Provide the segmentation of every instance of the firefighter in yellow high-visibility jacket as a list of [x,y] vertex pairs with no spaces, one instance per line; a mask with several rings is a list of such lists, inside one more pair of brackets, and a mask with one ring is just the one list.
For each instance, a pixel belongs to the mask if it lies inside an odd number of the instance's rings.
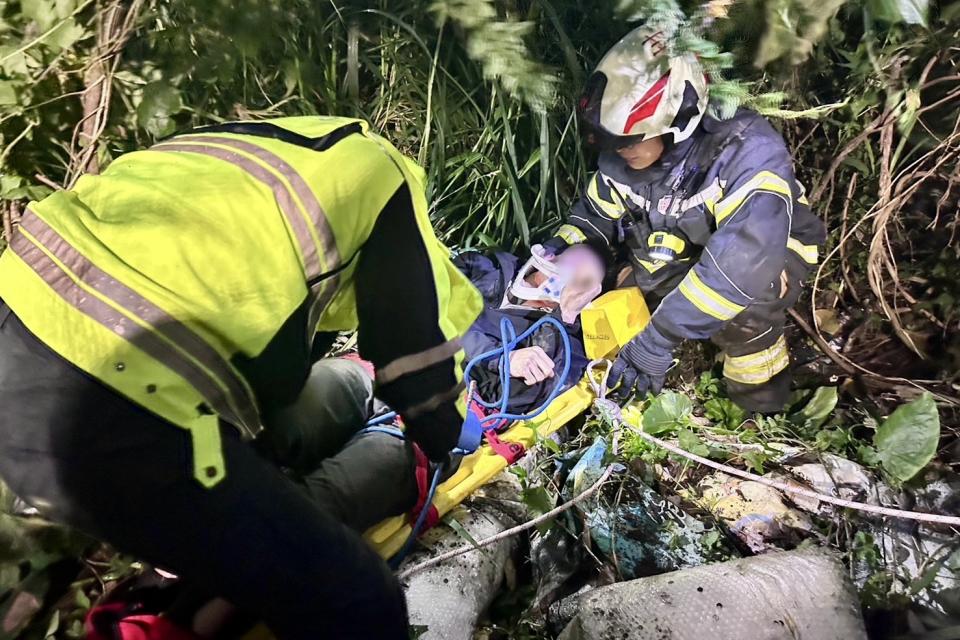
[[315,360],[326,351],[337,331],[359,329],[359,352],[377,366],[377,394],[403,415],[409,437],[440,463],[458,439],[462,421],[461,338],[480,311],[480,296],[455,268],[429,225],[421,170],[360,121],[333,117],[298,117],[206,127],[117,159],[101,176],[84,176],[75,187],[30,205],[0,264],[0,475],[15,492],[51,519],[71,524],[151,562],[178,573],[264,619],[279,638],[407,638],[405,604],[398,584],[377,555],[247,444],[297,397]]

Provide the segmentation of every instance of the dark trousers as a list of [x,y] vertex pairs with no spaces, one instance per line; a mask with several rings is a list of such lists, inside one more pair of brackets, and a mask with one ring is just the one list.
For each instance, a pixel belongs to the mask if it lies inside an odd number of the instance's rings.
[[219,485],[207,490],[193,479],[189,439],[187,433],[131,403],[70,365],[34,338],[4,304],[0,303],[0,464],[0,477],[19,495],[51,519],[72,525],[139,557],[184,576],[200,588],[222,596],[265,621],[278,638],[407,638],[406,607],[400,586],[383,561],[352,530],[324,508],[317,492],[312,496],[226,426],[222,433],[227,476]]
[[[788,307],[784,300],[756,303],[749,306],[710,339],[724,351],[724,374],[728,395],[736,404],[747,411],[769,413],[782,411],[790,397],[792,376],[789,365],[781,368],[778,356],[785,347],[784,336],[785,312]],[[731,361],[737,358],[758,358],[762,380],[750,383],[739,381],[730,373]],[[764,367],[764,361],[770,364]]]
[[[794,306],[799,298],[809,269],[799,259],[788,257],[785,271],[787,288],[782,298],[766,301],[758,301],[749,305],[711,337],[711,341],[724,351],[724,375],[729,396],[736,404],[745,410],[765,413],[780,412],[789,400],[792,378],[789,365],[783,367],[786,348],[784,337],[786,311]],[[654,310],[666,295],[677,287],[686,273],[682,272],[653,291],[644,292],[649,307]],[[746,364],[751,381],[745,383],[743,371],[738,372],[737,362]]]

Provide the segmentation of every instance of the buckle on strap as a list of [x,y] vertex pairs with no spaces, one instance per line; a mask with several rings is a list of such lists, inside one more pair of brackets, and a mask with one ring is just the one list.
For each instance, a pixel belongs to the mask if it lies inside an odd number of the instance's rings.
[[525,447],[521,443],[503,441],[499,438],[494,430],[487,430],[485,433],[487,443],[494,452],[504,458],[508,465],[512,465],[525,455],[526,451]]

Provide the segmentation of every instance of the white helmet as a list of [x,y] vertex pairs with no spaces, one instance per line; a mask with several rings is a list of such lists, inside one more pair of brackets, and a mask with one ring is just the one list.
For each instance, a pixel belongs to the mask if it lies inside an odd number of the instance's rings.
[[603,148],[623,147],[647,139],[671,133],[675,143],[689,137],[697,127],[707,107],[707,79],[695,55],[690,52],[670,57],[664,33],[647,26],[642,26],[629,33],[608,51],[588,80],[579,104],[580,116],[587,128],[586,141],[591,144]]

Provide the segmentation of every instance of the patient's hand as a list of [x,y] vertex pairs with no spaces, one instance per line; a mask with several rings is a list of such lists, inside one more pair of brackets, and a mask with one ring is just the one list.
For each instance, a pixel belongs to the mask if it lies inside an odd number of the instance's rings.
[[522,378],[525,384],[532,385],[543,381],[554,376],[555,362],[538,346],[516,349],[510,355],[510,371],[511,377]]

